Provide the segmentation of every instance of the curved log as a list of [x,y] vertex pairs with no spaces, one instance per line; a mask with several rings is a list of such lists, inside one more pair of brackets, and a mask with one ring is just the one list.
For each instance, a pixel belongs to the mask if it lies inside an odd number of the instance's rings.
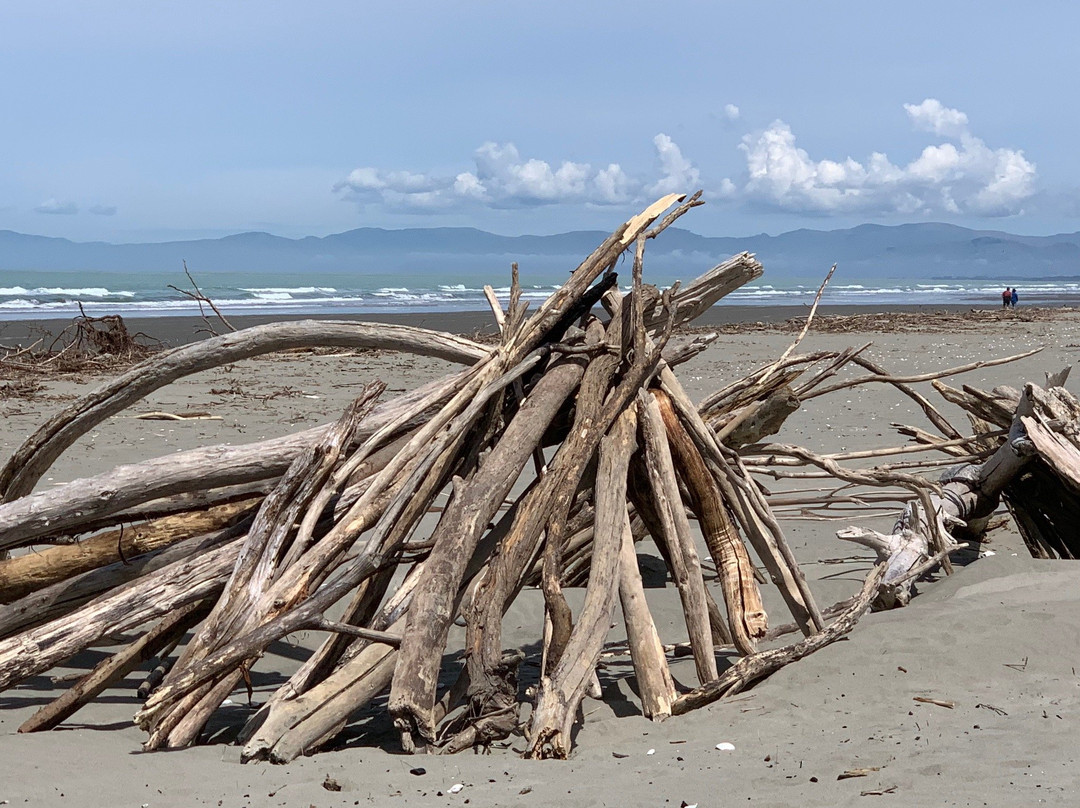
[[398,325],[307,320],[263,325],[209,339],[153,356],[97,388],[53,416],[17,449],[0,472],[0,489],[6,503],[28,494],[57,457],[94,426],[150,393],[180,378],[214,367],[272,352],[305,347],[328,346],[398,350],[469,365],[487,355],[489,350],[465,338],[425,329]]

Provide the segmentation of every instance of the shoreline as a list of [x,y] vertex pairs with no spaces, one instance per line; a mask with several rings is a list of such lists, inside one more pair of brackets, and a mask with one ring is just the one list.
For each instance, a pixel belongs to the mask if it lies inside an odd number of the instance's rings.
[[[463,335],[494,334],[496,330],[490,310],[390,312],[324,315],[312,314],[254,314],[230,316],[229,321],[238,329],[275,322],[315,319],[407,325]],[[695,330],[752,323],[777,324],[795,318],[805,318],[811,309],[808,304],[771,306],[751,305],[730,305],[719,303],[696,318],[692,324]],[[124,321],[131,334],[141,333],[169,347],[192,343],[207,337],[204,319],[197,314],[125,317]],[[953,303],[929,304],[822,304],[817,309],[817,317],[877,314],[922,314],[929,316],[975,312],[1002,312],[1000,306]],[[62,332],[75,318],[28,318],[0,321],[0,345],[24,346],[46,335],[54,337]],[[1067,305],[1041,306],[1032,304],[1008,311],[1017,316],[1032,312],[1052,314],[1057,310],[1076,311]],[[227,331],[210,317],[219,334]]]

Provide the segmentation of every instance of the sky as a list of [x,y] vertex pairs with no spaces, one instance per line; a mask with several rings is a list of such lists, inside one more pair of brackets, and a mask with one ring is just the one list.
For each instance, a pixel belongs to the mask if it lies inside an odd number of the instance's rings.
[[80,240],[145,241],[214,237],[255,229],[298,238],[366,227],[470,226],[508,235],[613,228],[662,193],[703,190],[708,203],[682,222],[705,236],[931,221],[1028,234],[1080,231],[1080,110],[1079,5],[1066,2],[768,2],[478,2],[206,0],[2,0],[0,16],[0,229]]

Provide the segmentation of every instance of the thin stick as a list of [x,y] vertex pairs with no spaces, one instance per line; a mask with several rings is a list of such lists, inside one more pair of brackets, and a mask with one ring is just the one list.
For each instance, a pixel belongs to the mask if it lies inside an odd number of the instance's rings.
[[[960,446],[976,442],[985,437],[999,437],[1007,434],[1007,430],[997,430],[979,435],[930,443],[847,452],[833,453],[821,455],[822,458],[837,461],[880,457],[940,450],[947,447]],[[773,444],[764,444],[751,447],[743,447],[742,451],[765,455],[774,454],[786,454],[780,445]],[[744,457],[744,463],[749,466],[756,465],[769,465],[774,462],[772,458]]]
[[326,619],[322,619],[314,623],[313,628],[325,631],[344,634],[387,645],[396,648],[400,646],[402,639],[399,635],[354,625],[337,622]]
[[996,366],[1020,360],[1031,356],[1043,350],[1043,346],[1032,350],[1002,358],[978,361],[943,370],[911,375],[897,375],[875,374],[845,381],[807,393],[801,397],[805,400],[863,384],[876,382],[894,384],[905,384],[931,381],[956,375],[978,369]]
[[808,332],[815,315],[821,298],[837,267],[834,263],[827,274],[816,295],[803,328],[795,340],[781,356],[760,379],[761,384],[777,371],[784,361],[797,348]]

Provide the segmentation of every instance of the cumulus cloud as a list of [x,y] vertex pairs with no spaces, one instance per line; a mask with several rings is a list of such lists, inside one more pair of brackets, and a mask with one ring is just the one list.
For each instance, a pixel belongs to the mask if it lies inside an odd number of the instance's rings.
[[735,121],[739,119],[741,114],[739,107],[736,105],[729,103],[724,106],[723,111],[724,117],[729,121]]
[[116,214],[118,209],[116,205],[95,204],[88,208],[89,213],[101,216],[112,216]]
[[918,156],[906,165],[894,165],[884,153],[876,152],[862,163],[850,157],[840,161],[827,159],[815,160],[797,144],[792,128],[779,119],[761,133],[745,136],[740,146],[747,160],[748,179],[739,194],[759,202],[788,210],[825,214],[836,212],[887,212],[909,214],[962,213],[989,216],[1009,215],[1021,212],[1023,203],[1035,193],[1036,166],[1018,150],[991,147],[969,132],[967,116],[959,110],[947,108],[935,99],[925,99],[921,104],[904,106],[914,126],[951,140],[926,146]]
[[968,121],[966,114],[956,109],[948,108],[943,105],[936,99],[927,99],[917,105],[905,103],[904,108],[917,128],[943,136],[958,137],[967,133]]
[[370,167],[357,168],[334,187],[334,191],[357,202],[378,202],[402,209],[430,210],[468,203],[504,208],[573,203],[599,205],[620,205],[658,194],[696,189],[700,182],[698,169],[684,156],[676,143],[665,133],[654,137],[659,173],[650,181],[630,176],[617,162],[598,168],[586,163],[566,161],[556,164],[537,158],[524,158],[513,143],[485,142],[473,154],[474,169],[448,177],[405,171],[391,171]]
[[78,213],[79,209],[76,203],[69,201],[61,201],[54,198],[50,198],[34,208],[35,212],[54,215],[74,215]]
[[696,189],[700,183],[700,175],[698,169],[684,156],[676,143],[667,134],[658,134],[653,140],[659,161],[662,177],[647,188],[648,194],[655,196],[677,192],[684,192],[691,188]]

